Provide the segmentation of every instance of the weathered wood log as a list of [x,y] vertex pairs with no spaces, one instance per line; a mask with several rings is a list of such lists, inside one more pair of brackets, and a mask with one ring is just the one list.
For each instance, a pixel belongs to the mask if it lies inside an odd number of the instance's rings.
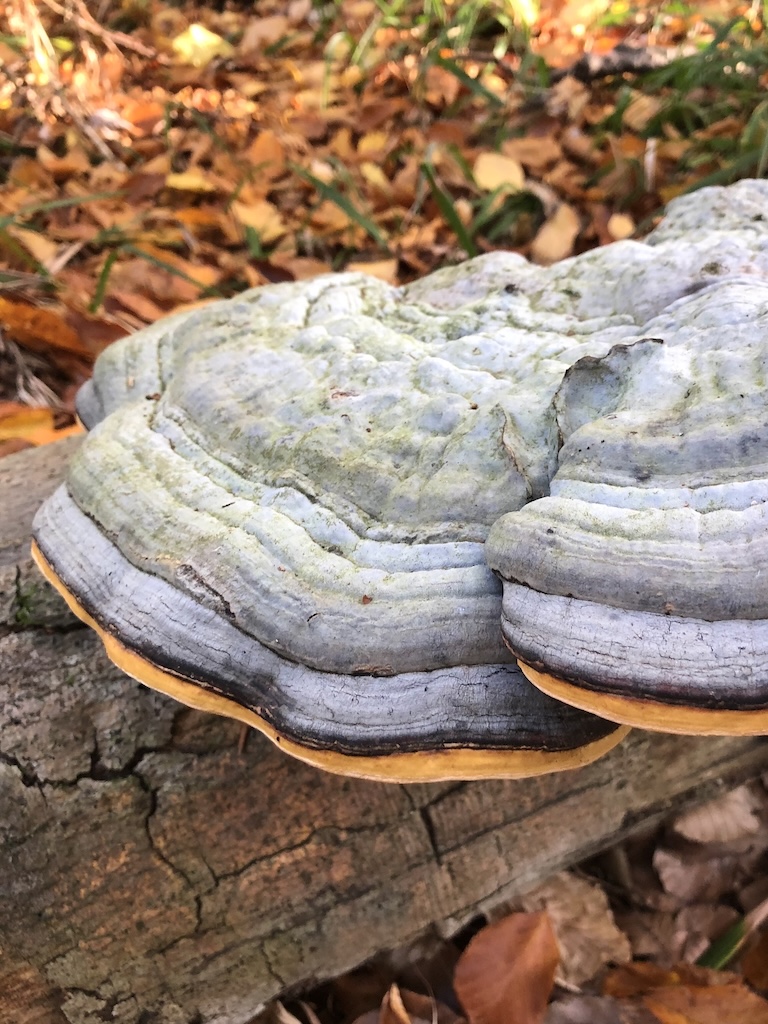
[[331,776],[289,759],[256,733],[238,754],[238,724],[190,711],[124,677],[108,662],[95,635],[78,623],[32,567],[27,551],[29,523],[36,505],[57,485],[75,441],[8,457],[0,463],[0,738],[0,1020],[23,1024],[246,1024],[262,1002],[284,990],[349,969],[378,950],[406,942],[433,925],[448,932],[478,912],[687,803],[767,769],[768,747],[759,739],[693,739],[636,732],[607,757],[578,771],[526,781],[398,786]]

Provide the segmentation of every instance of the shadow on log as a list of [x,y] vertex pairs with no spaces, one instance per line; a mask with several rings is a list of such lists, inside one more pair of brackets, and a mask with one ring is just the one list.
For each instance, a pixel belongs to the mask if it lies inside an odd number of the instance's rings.
[[36,506],[58,484],[76,440],[8,457],[0,462],[0,722],[0,949],[0,1020],[32,1024],[247,1024],[263,1002],[283,991],[348,970],[376,952],[411,940],[432,926],[450,933],[475,914],[681,806],[768,769],[768,747],[759,739],[682,738],[637,732],[603,760],[577,771],[530,780],[400,786],[329,776],[288,758],[255,732],[239,755],[238,724],[190,711],[124,677],[108,662],[96,637],[75,620],[34,569],[28,555],[28,531]]

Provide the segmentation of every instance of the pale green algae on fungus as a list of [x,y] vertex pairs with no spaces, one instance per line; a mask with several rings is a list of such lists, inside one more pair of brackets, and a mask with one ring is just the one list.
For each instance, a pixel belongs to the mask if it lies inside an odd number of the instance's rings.
[[[332,769],[383,778],[433,778],[528,774],[584,762],[609,748],[621,735],[614,726],[543,696],[523,680],[504,641],[540,684],[561,683],[607,715],[602,696],[738,714],[768,708],[762,638],[765,599],[744,590],[749,565],[762,567],[765,441],[764,380],[768,319],[766,232],[768,182],[743,182],[728,189],[708,189],[674,203],[664,224],[645,242],[624,241],[544,269],[512,253],[493,253],[397,289],[358,273],[261,288],[161,322],[106,350],[79,399],[80,416],[91,430],[63,486],[38,513],[34,535],[46,572],[104,637],[111,655],[129,672],[184,699],[252,722],[295,753]],[[687,657],[702,621],[729,636],[708,634]],[[709,675],[703,689],[693,679],[701,664]]]

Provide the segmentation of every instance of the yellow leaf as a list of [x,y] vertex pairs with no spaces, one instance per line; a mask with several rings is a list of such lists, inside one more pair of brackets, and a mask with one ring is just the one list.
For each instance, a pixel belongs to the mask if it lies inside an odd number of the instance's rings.
[[369,262],[352,262],[347,265],[346,270],[354,272],[362,272],[391,284],[397,284],[397,270],[398,262],[395,258],[391,259]]
[[389,181],[379,165],[365,160],[360,166],[361,174],[370,185],[387,195],[391,193],[392,189]]
[[563,203],[558,208],[552,217],[541,228],[531,244],[531,257],[536,263],[547,265],[569,256],[572,252],[574,243],[581,228],[581,224],[579,216],[575,209],[567,204]]
[[474,178],[478,186],[485,191],[494,191],[501,188],[510,191],[518,191],[523,187],[525,179],[523,168],[517,160],[499,153],[489,152],[482,153],[478,156],[473,169]]
[[185,172],[175,173],[171,173],[166,176],[165,183],[166,187],[181,191],[204,193],[210,193],[215,192],[217,188],[210,178],[198,170],[190,170]]
[[49,264],[55,259],[58,249],[57,244],[38,232],[10,225],[6,230],[36,261],[48,269]]
[[637,228],[632,217],[627,214],[615,213],[609,219],[607,225],[607,230],[612,239],[619,240],[630,238]]
[[241,225],[251,227],[257,232],[262,243],[268,244],[278,239],[286,232],[287,228],[279,211],[273,204],[265,200],[261,200],[251,205],[246,205],[240,202],[232,202],[231,211],[234,217]]
[[388,136],[386,132],[380,131],[376,131],[365,134],[361,137],[357,145],[357,151],[360,156],[374,156],[383,153],[386,148],[388,141]]
[[173,39],[172,46],[174,52],[182,63],[201,68],[207,66],[213,59],[220,57],[225,59],[233,56],[235,51],[231,44],[199,23],[194,23]]
[[46,444],[76,434],[83,433],[83,428],[78,424],[58,430],[55,429],[53,412],[50,408],[38,407],[27,407],[8,402],[0,404],[0,442],[5,442],[13,438],[20,438],[34,445]]

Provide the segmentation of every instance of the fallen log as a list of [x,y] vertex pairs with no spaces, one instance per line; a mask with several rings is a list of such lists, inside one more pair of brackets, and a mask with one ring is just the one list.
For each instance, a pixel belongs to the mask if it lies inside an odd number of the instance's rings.
[[330,776],[288,758],[255,732],[238,753],[238,724],[189,710],[123,676],[108,662],[95,635],[77,622],[35,570],[28,555],[29,526],[36,506],[58,483],[77,440],[8,457],[0,462],[0,831],[0,1020],[29,1024],[247,1024],[262,1003],[281,992],[343,972],[380,950],[408,942],[431,927],[450,933],[474,915],[681,807],[768,769],[768,747],[760,739],[686,738],[635,732],[607,757],[578,771],[520,781],[394,785]]

